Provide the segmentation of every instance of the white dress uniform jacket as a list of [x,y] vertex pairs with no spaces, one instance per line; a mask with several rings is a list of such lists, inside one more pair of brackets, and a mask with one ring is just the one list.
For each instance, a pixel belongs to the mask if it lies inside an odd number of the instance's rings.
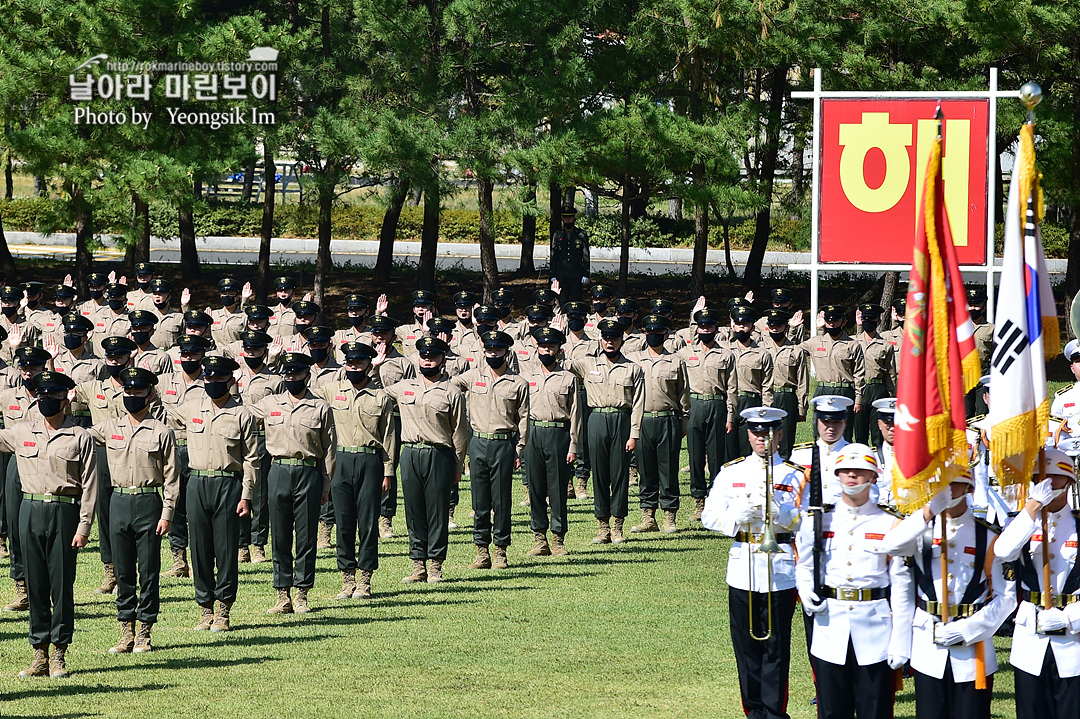
[[[828,504],[835,504],[839,502],[842,495],[842,491],[834,470],[835,464],[841,450],[850,443],[842,437],[832,445],[827,444],[823,439],[817,439],[820,455],[823,503]],[[791,461],[808,469],[812,461],[812,444],[808,443],[804,446],[798,446],[793,449]],[[801,491],[800,503],[803,510],[809,508],[809,485]],[[872,492],[870,502],[876,504],[877,490],[873,487],[868,491]]]

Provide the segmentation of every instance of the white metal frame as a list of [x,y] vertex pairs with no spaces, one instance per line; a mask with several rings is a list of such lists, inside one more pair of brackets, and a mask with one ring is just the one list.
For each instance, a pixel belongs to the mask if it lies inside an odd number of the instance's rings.
[[995,175],[997,149],[996,142],[997,99],[1019,99],[1019,91],[998,91],[998,70],[995,66],[989,70],[988,87],[987,91],[899,92],[825,91],[822,87],[822,73],[820,68],[813,69],[814,91],[791,92],[792,99],[813,99],[813,107],[811,233],[811,263],[788,264],[790,270],[809,271],[811,275],[810,317],[811,327],[815,325],[819,305],[819,273],[824,272],[865,272],[910,271],[911,264],[834,263],[820,261],[820,229],[821,131],[822,99],[846,98],[851,99],[989,99],[987,151],[987,239],[985,264],[981,265],[969,265],[962,267],[965,272],[985,272],[987,299],[987,317],[994,317],[994,272],[1000,272],[1000,267],[995,267],[995,210],[998,179]]

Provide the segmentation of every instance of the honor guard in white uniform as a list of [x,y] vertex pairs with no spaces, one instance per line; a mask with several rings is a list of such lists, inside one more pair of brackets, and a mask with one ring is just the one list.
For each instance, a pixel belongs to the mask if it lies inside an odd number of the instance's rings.
[[[754,719],[786,719],[790,657],[790,636],[794,605],[795,572],[794,531],[798,528],[800,516],[795,494],[803,469],[782,459],[778,452],[784,410],[758,406],[741,412],[751,441],[752,454],[724,465],[714,481],[702,514],[702,526],[734,538],[728,555],[727,576],[731,638],[738,670],[743,712]],[[770,548],[765,540],[774,540],[770,552],[761,551]]]
[[[834,504],[840,499],[841,491],[833,470],[840,451],[850,443],[844,437],[848,420],[848,411],[854,401],[842,395],[820,395],[809,401],[814,411],[820,456],[824,504]],[[792,463],[808,469],[812,461],[813,443],[804,443],[795,446],[791,458]],[[809,491],[804,480],[798,496],[801,507],[807,507],[809,502]]]
[[[991,424],[988,415],[978,415],[968,420],[967,439],[969,446],[970,460],[975,486],[973,505],[976,516],[998,526],[1004,526],[1018,509],[1018,485],[1001,487],[997,481],[990,453]],[[990,375],[980,378],[980,386],[976,388],[981,394],[981,401],[988,407],[989,397]]]
[[1050,410],[1051,414],[1066,420],[1075,415],[1080,414],[1080,342],[1074,339],[1067,343],[1064,349],[1063,354],[1069,363],[1070,369],[1077,381],[1072,385],[1062,389],[1056,393]]
[[804,521],[797,534],[798,558],[796,582],[805,612],[813,616],[813,630],[809,634],[817,687],[818,717],[826,718],[892,719],[895,670],[904,666],[910,654],[911,575],[903,559],[880,551],[881,545],[896,519],[871,500],[871,486],[876,482],[880,469],[872,448],[855,442],[844,447],[834,463],[834,478],[841,490],[839,502],[823,511],[822,522]]
[[[1031,487],[1025,507],[1000,534],[993,549],[1003,561],[1010,562],[1018,582],[1019,608],[1015,617],[1010,662],[1014,670],[1017,719],[1070,719],[1080,716],[1080,564],[1077,560],[1077,546],[1080,539],[1080,515],[1070,510],[1067,501],[1069,489],[1076,481],[1074,465],[1067,455],[1053,447],[1045,450],[1045,480]],[[1046,604],[1043,562],[1048,559],[1050,569],[1050,609],[1045,609]],[[1047,510],[1046,526],[1049,536],[1043,537],[1041,514],[1043,507]]]
[[886,397],[873,402],[873,406],[877,413],[877,423],[882,439],[881,445],[875,448],[875,452],[880,468],[880,473],[877,484],[878,492],[878,504],[890,507],[895,507],[895,499],[892,492],[891,479],[895,453],[893,444],[894,440],[894,421],[896,406],[896,397]]
[[[973,515],[971,497],[975,481],[966,473],[940,492],[926,506],[907,517],[888,534],[880,550],[894,556],[910,557],[916,602],[911,630],[911,666],[915,674],[916,719],[989,719],[996,658],[993,643],[994,634],[1016,608],[1015,590],[1005,579],[1002,561],[992,551],[999,530]],[[943,583],[943,563],[947,580]]]

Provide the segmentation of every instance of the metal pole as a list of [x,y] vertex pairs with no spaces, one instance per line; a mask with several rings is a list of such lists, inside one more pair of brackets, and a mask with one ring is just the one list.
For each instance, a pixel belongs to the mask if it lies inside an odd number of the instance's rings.
[[[822,107],[821,103],[822,83],[822,68],[814,68],[813,110],[812,169],[813,177],[812,182],[813,186],[811,212],[811,278],[810,311],[808,337],[814,337],[817,329],[816,322],[819,299],[819,276],[818,267],[819,263],[820,233],[821,139],[821,123]],[[810,363],[811,374],[814,375],[813,363]]]
[[986,271],[987,319],[993,323],[995,316],[995,293],[994,276],[995,244],[996,230],[995,225],[997,184],[1000,180],[1000,175],[995,172],[997,156],[996,141],[996,124],[998,81],[998,69],[991,66],[989,74],[989,89],[990,93],[988,118],[987,191],[987,234]]

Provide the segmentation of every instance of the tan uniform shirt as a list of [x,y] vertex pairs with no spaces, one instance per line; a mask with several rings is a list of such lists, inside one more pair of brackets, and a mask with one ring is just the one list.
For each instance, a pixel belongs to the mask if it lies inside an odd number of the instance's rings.
[[566,337],[567,341],[563,345],[563,351],[565,359],[580,359],[592,356],[594,357],[600,354],[599,341],[597,337],[591,336],[587,333],[583,333],[581,338],[576,337],[571,333],[567,332]]
[[[16,315],[14,323],[6,315],[0,314],[0,326],[10,335],[15,324],[19,324],[24,334],[20,346],[35,346],[40,345],[40,331],[22,315]],[[15,350],[7,339],[0,343],[0,359],[7,364],[13,364]]]
[[898,326],[890,330],[880,333],[880,334],[893,348],[897,376],[898,375],[900,367],[902,345],[904,328],[902,321]]
[[108,420],[102,424],[92,426],[88,431],[97,444],[105,445],[112,486],[131,489],[146,486],[163,488],[162,520],[172,521],[179,492],[179,467],[174,433],[162,422],[148,415],[141,421],[133,424],[130,414]]
[[346,329],[336,331],[333,336],[331,343],[331,347],[334,352],[339,365],[345,364],[345,358],[340,349],[341,345],[348,342],[358,342],[374,346],[371,333],[368,329],[358,330],[350,326]]
[[158,348],[151,342],[147,350],[137,352],[134,358],[133,366],[145,369],[159,376],[173,372],[173,365],[172,360],[164,350]]
[[159,317],[159,321],[151,338],[152,343],[163,350],[170,350],[184,335],[184,314],[171,309],[163,313],[154,307],[149,308]]
[[109,308],[103,299],[100,303],[95,300],[92,299],[77,303],[76,310],[81,315],[88,318],[96,324],[99,316],[102,316],[110,312]]
[[866,383],[876,379],[881,381],[885,386],[890,397],[895,395],[897,373],[895,359],[895,352],[891,343],[879,335],[870,339],[863,333],[859,333],[858,340],[864,354],[865,377]]
[[[61,345],[57,356],[53,361],[53,370],[66,375],[74,381],[76,385],[93,380],[105,380],[108,376],[104,360],[94,354],[88,342],[84,347],[82,356],[77,358],[68,350]],[[71,412],[88,412],[88,406],[82,402],[74,401],[71,406]]]
[[728,417],[732,416],[736,409],[737,379],[735,369],[735,358],[729,347],[714,341],[712,348],[707,348],[700,342],[695,342],[682,348],[679,352],[686,366],[690,393],[700,395],[718,395],[724,398],[727,407]]
[[865,369],[863,352],[858,342],[846,334],[842,334],[834,340],[829,334],[823,333],[804,341],[800,346],[808,353],[813,364],[817,381],[830,383],[843,382],[853,383],[855,391],[855,404],[861,404],[865,383]]
[[[787,337],[792,343],[797,345],[806,339],[806,328],[805,323],[794,326],[787,325]],[[768,318],[764,316],[758,319],[754,324],[754,329],[757,334],[763,338],[769,336],[768,325]]]
[[457,456],[459,473],[463,467],[468,440],[468,423],[463,395],[443,374],[444,379],[430,384],[425,377],[406,379],[386,388],[387,394],[394,400],[401,415],[401,444],[425,442],[451,448]]
[[775,394],[775,390],[790,388],[795,389],[800,416],[806,417],[808,408],[809,376],[806,355],[802,348],[787,337],[783,345],[778,345],[768,336],[763,342],[763,346],[767,347],[773,359],[773,377],[772,386]]
[[478,335],[474,329],[470,328],[461,328],[460,331],[456,328],[449,345],[451,350],[458,355],[466,358],[468,362],[472,363],[476,356],[482,356],[482,343]]
[[329,491],[334,472],[337,440],[333,414],[328,403],[308,391],[296,403],[288,393],[267,396],[250,406],[252,413],[262,421],[266,434],[266,448],[268,455],[276,459],[313,459],[321,462],[324,475],[323,491]]
[[93,439],[86,430],[73,424],[71,418],[66,418],[60,429],[55,432],[46,426],[44,417],[39,416],[0,431],[0,452],[16,454],[22,491],[31,494],[54,494],[74,497],[80,500],[80,522],[75,534],[85,537],[89,536],[97,498],[97,465]]
[[689,383],[686,366],[681,356],[665,349],[659,354],[655,355],[650,351],[641,352],[632,358],[642,369],[644,375],[645,397],[644,413],[654,412],[673,411],[680,420],[685,431],[688,421],[690,398]]
[[644,375],[642,369],[624,356],[620,356],[616,361],[612,362],[604,356],[570,360],[566,367],[581,380],[586,389],[588,405],[593,408],[611,407],[629,411],[631,418],[630,439],[639,439],[641,421],[644,410]]
[[3,427],[11,428],[22,422],[33,419],[41,413],[36,411],[37,399],[30,396],[29,392],[20,384],[19,385],[0,391],[0,408],[3,418]]
[[363,388],[358,389],[348,380],[335,381],[323,385],[313,393],[329,404],[333,414],[338,444],[345,447],[370,447],[375,449],[384,466],[383,476],[395,476],[394,458],[397,452],[397,441],[394,430],[393,417],[394,404],[387,393],[370,379]]
[[325,366],[311,365],[310,372],[309,388],[313,391],[324,384],[343,379],[343,369],[336,360],[331,350]]
[[188,419],[181,412],[178,417],[175,412],[179,407],[190,401],[206,397],[202,379],[198,378],[189,384],[183,372],[179,371],[159,377],[156,393],[165,409],[168,426],[174,431],[177,441],[187,441],[186,429],[188,424]]
[[506,371],[499,377],[486,363],[449,380],[452,384],[464,394],[470,424],[474,432],[487,434],[500,433],[518,433],[517,450],[520,456],[528,439],[529,393],[528,383],[522,376]]
[[991,322],[975,325],[974,334],[974,341],[979,354],[981,365],[981,370],[984,375],[989,373],[989,369],[994,345],[994,326]]
[[[467,371],[473,366],[473,362],[451,351],[445,355],[445,362],[444,371],[451,377],[456,377]],[[415,352],[406,358],[412,363],[414,372],[413,376],[419,375],[419,364],[420,354]]]
[[137,288],[127,292],[127,301],[128,311],[137,310],[143,310],[154,311],[153,293]]
[[748,392],[761,395],[763,407],[771,405],[773,400],[773,359],[769,351],[756,340],[751,339],[749,346],[744,347],[741,343],[733,339],[729,345],[735,357],[735,363],[737,379],[737,388],[739,392]]
[[130,335],[130,321],[126,313],[116,314],[107,308],[106,311],[98,316],[91,339],[94,344],[95,352],[104,356],[100,348],[100,341],[106,337],[115,336],[126,337]]
[[91,425],[102,424],[108,419],[119,416],[125,412],[123,405],[123,386],[109,376],[99,380],[92,380],[76,385],[74,402],[88,406],[91,416]]
[[190,469],[204,471],[221,471],[242,472],[243,480],[242,499],[251,500],[257,479],[260,462],[257,437],[257,422],[254,414],[235,397],[230,397],[223,407],[218,408],[204,391],[189,394],[184,403],[171,409],[169,416],[183,425],[188,441],[188,460]]
[[238,310],[232,311],[223,307],[212,310],[209,314],[212,320],[211,331],[214,340],[219,347],[238,340],[240,333],[246,328],[246,314]]
[[288,306],[279,304],[271,308],[273,313],[266,331],[272,337],[280,336],[286,337],[293,335],[296,331],[296,327],[295,323],[296,317],[295,312]]
[[58,345],[62,346],[62,337],[64,330],[62,318],[59,314],[49,310],[37,310],[28,317],[28,321],[38,330],[38,335],[43,343],[46,338],[51,337],[56,340]]
[[529,420],[541,422],[568,422],[570,441],[568,452],[577,454],[581,439],[583,416],[583,410],[579,394],[580,384],[577,376],[557,363],[548,372],[538,361],[529,365],[528,372],[523,375],[529,386]]
[[240,361],[241,375],[237,382],[238,391],[245,405],[251,405],[268,396],[284,391],[283,376],[269,372],[265,363],[259,372],[253,372],[245,362]]
[[418,373],[414,364],[392,347],[388,346],[385,361],[373,370],[382,387],[389,387],[403,380],[417,377]]
[[415,353],[415,343],[427,333],[418,323],[414,322],[406,325],[400,325],[395,329],[396,337],[401,347],[401,353],[406,356]]

